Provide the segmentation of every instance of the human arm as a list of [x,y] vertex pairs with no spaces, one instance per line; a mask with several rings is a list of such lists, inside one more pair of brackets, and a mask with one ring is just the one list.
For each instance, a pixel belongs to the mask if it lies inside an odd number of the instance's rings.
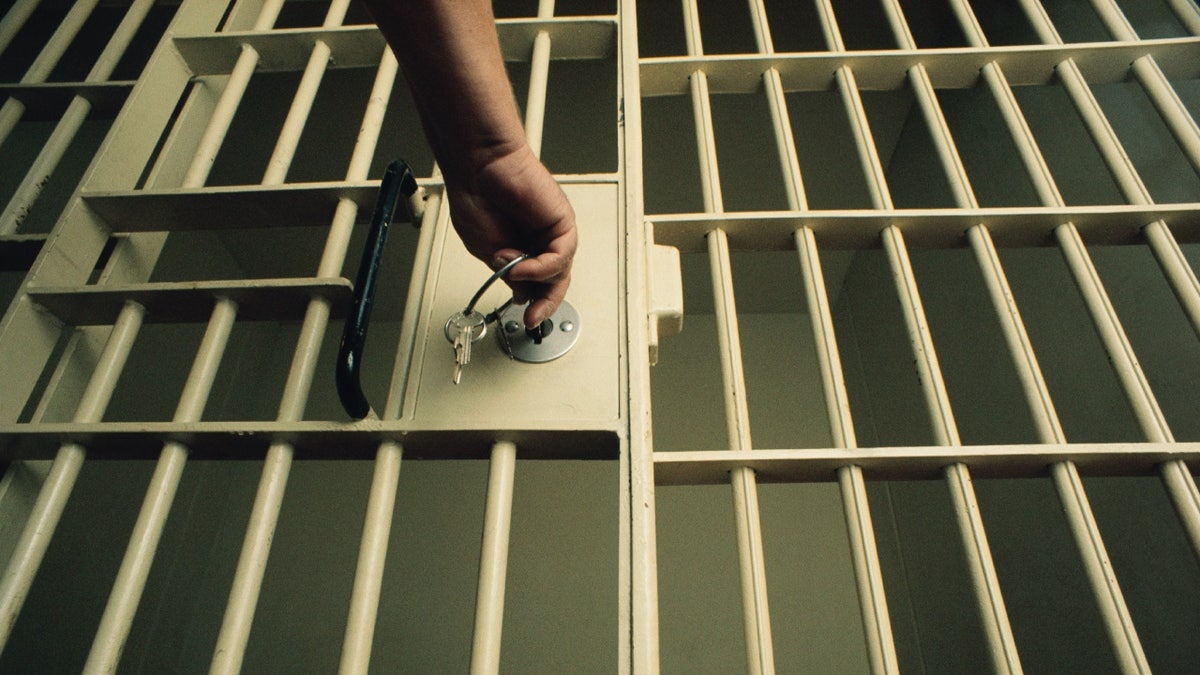
[[577,238],[574,212],[564,193],[528,145],[502,59],[489,0],[364,0],[401,63],[422,120],[422,125],[445,179],[452,221],[468,252],[495,268],[526,252],[532,256],[509,271],[507,279],[518,302],[530,301],[524,318],[527,325],[535,326],[555,310],[566,294]]

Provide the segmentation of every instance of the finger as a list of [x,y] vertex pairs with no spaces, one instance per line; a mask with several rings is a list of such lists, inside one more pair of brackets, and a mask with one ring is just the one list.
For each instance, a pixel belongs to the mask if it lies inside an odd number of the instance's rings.
[[569,282],[569,277],[553,284],[539,286],[540,294],[532,298],[523,316],[526,327],[535,327],[551,316],[558,308],[565,296]]
[[528,258],[517,265],[509,272],[508,277],[512,282],[525,282],[554,283],[570,272],[571,259],[555,253],[544,253],[534,257]]

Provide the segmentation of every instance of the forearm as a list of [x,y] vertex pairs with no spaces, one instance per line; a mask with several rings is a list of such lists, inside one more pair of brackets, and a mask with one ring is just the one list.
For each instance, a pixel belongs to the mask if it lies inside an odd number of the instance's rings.
[[489,0],[366,0],[367,5],[400,61],[416,102],[428,140],[448,182],[463,184],[477,170],[496,158],[514,152],[525,143],[524,132],[501,56]]

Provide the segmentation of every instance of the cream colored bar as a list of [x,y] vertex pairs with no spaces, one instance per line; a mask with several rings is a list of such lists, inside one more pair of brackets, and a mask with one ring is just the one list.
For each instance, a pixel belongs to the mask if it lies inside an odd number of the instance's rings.
[[[531,57],[529,84],[524,122],[527,138],[535,155],[540,157],[542,144],[551,47],[551,39],[548,31],[538,31],[534,41]],[[537,15],[539,19],[548,19],[553,17],[554,9],[554,0],[540,0]]]
[[[330,64],[331,48],[325,40],[315,40],[313,47],[288,113],[281,128],[279,139],[268,162],[267,168],[261,181],[263,185],[275,185],[283,183],[294,156],[301,135],[310,115],[319,87]],[[342,25],[349,6],[349,0],[333,0],[322,23],[322,28],[334,28]]]
[[[470,672],[474,675],[499,673],[502,642],[502,630],[512,505],[512,494],[515,477],[516,446],[511,443],[500,442],[493,446],[489,473],[488,492],[477,591]],[[527,139],[535,155],[541,157],[551,44],[549,33],[541,30],[534,39],[524,125]],[[538,19],[553,18],[555,0],[539,0]]]
[[[994,670],[998,672],[1021,672],[1021,667],[968,469],[963,464],[954,464],[944,469],[961,535],[979,611]],[[897,284],[901,307],[913,346],[915,359],[931,419],[932,430],[938,443],[957,446],[960,442],[926,319],[901,232],[893,226],[883,230],[882,238]],[[909,70],[909,76],[918,104],[927,123],[957,202],[964,206],[974,206],[975,202],[965,170],[960,162],[925,68],[919,64]],[[892,204],[877,152],[872,149],[863,156],[864,169],[876,207],[891,208]],[[856,88],[842,91],[860,149],[874,145]],[[901,48],[916,48],[898,3],[884,2],[884,10]],[[826,36],[837,35],[839,31],[831,11],[823,19]],[[839,75],[839,82],[852,81],[847,75]],[[840,36],[830,47],[841,46]]]
[[1180,21],[1191,34],[1196,35],[1200,35],[1200,10],[1195,3],[1190,0],[1166,0],[1167,4],[1171,7]]
[[[31,209],[91,110],[91,102],[82,96],[77,95],[72,100],[50,137],[37,156],[0,216],[0,235],[14,234],[20,223]],[[131,5],[86,78],[89,83],[107,81],[153,5],[155,0],[137,0]]]
[[505,588],[516,456],[516,446],[508,442],[499,442],[493,446],[490,463],[483,537],[475,614],[475,627],[473,639],[470,671],[471,675],[493,675],[499,672]]
[[[1200,172],[1200,130],[1157,63],[1153,55],[1146,55],[1133,62],[1131,69],[1193,166]],[[1123,41],[1138,41],[1138,36],[1120,8],[1114,0],[1092,0],[1092,5],[1107,29],[1115,39]],[[1195,18],[1196,13],[1194,8],[1190,15]]]
[[6,50],[42,0],[16,0],[0,21],[0,55]]
[[[399,443],[387,442],[378,447],[366,510],[339,669],[341,675],[368,672],[384,571],[404,449]],[[409,373],[408,368],[415,345],[418,318],[421,314],[421,298],[432,252],[433,234],[446,202],[432,195],[426,204],[400,330],[399,347],[389,395],[382,418],[387,421],[400,418]]]
[[[964,464],[954,463],[944,469],[954,508],[954,515],[963,539],[970,577],[975,591],[982,625],[991,656],[993,669],[998,672],[1021,672],[1021,667],[1005,608],[968,468]],[[893,226],[883,231],[882,238],[896,280],[903,314],[913,348],[916,365],[925,395],[935,442],[941,445],[957,446],[961,444],[929,329],[901,232]]]
[[[0,651],[6,645],[24,602],[80,472],[87,450],[78,444],[64,444],[58,452],[0,581]],[[77,423],[100,422],[142,324],[144,310],[140,305],[130,302],[113,327],[72,420]]]
[[[167,443],[163,448],[104,614],[84,672],[101,673],[114,671],[118,662],[154,559],[154,555],[186,464],[188,448],[180,443]],[[230,299],[222,298],[217,301],[173,419],[179,423],[200,420],[237,314],[237,304]],[[266,185],[281,183],[293,156],[304,124],[288,123],[296,119],[307,120],[320,78],[315,82],[307,70],[294,98],[262,183]],[[326,26],[341,25],[349,0],[340,0],[332,4],[326,19]],[[265,8],[267,14],[260,13],[258,23],[271,26],[278,14],[279,6],[277,2]],[[210,167],[211,161],[199,155],[193,158],[193,166]],[[229,119],[213,117],[210,126],[228,127]],[[226,89],[226,96],[240,96],[242,89]],[[217,106],[231,114],[237,106]],[[327,47],[322,59],[322,66],[328,62]],[[319,41],[313,53],[321,52]],[[198,172],[193,174],[193,180],[200,180]]]
[[[244,44],[215,107],[196,149],[196,156],[190,165],[182,181],[182,187],[198,187],[205,183],[251,78],[257,66],[259,58],[258,52],[248,44]],[[266,0],[252,28],[253,31],[265,31],[272,27],[284,0]]]
[[343,675],[368,672],[384,569],[399,481],[403,450],[401,444],[390,442],[381,445],[377,451],[372,481],[367,504],[349,611],[338,673]]
[[[724,209],[716,153],[716,147],[707,77],[703,70],[697,70],[691,75],[690,86],[700,168],[702,197],[705,211],[711,213],[722,213]],[[683,17],[688,55],[698,56],[703,54],[702,39],[696,0],[683,0]]]
[[[73,5],[41,51],[27,70],[21,81],[22,84],[37,84],[45,82],[88,18],[97,5],[99,0],[81,0]],[[3,143],[25,112],[26,106],[19,100],[9,97],[0,108],[0,143]]]
[[[872,673],[899,673],[899,668],[887,604],[884,583],[875,540],[865,481],[860,466],[848,465],[837,470],[854,567],[868,657]],[[815,237],[811,229],[802,228],[795,233],[795,238],[821,375],[833,446],[848,448],[857,446],[833,323],[831,309],[823,278]]]
[[[1146,664],[1143,651],[1076,466],[1071,462],[1060,462],[1051,466],[1051,474],[1073,536],[1116,655],[1126,669],[1137,670]],[[1032,416],[1039,441],[1045,443],[1062,443],[1066,440],[1036,358],[992,241],[985,227],[977,226],[970,230],[969,238],[982,272]],[[1042,204],[1061,206],[1064,202],[1000,66],[992,61],[982,72]],[[963,0],[953,0],[952,5],[970,45],[974,47],[989,46],[970,6]]]
[[[807,202],[799,165],[798,157],[781,77],[777,68],[769,68],[763,74],[763,84],[766,95],[782,171],[789,210],[800,210],[807,209]],[[774,54],[773,42],[766,10],[763,0],[751,0],[750,9],[757,50],[762,54]]]
[[[756,477],[752,469],[740,468],[730,474],[734,509],[746,649],[747,671],[756,675],[774,673],[774,661]],[[718,228],[707,235],[721,364],[728,438],[732,449],[747,450],[752,448],[739,334],[727,235]],[[707,79],[704,71],[698,70],[691,77],[691,91],[695,120],[703,202],[707,212],[720,213],[723,208]],[[683,11],[686,42],[689,55],[698,56],[704,54],[696,0],[683,0]]]
[[[619,540],[619,554],[622,561],[618,573],[620,589],[618,632],[628,638],[619,640],[619,672],[623,675],[652,675],[660,672],[655,481],[651,410],[651,377],[648,359],[627,359],[629,402],[628,415],[629,435],[618,460],[621,479],[619,511],[622,523]],[[626,288],[648,288],[650,273],[648,253],[655,240],[652,223],[645,221],[644,204],[641,86],[636,0],[621,0],[619,4],[618,75],[625,123],[617,129],[622,146],[624,211],[627,242],[645,241],[646,251],[636,253],[633,244],[627,244],[625,258]],[[646,293],[626,293],[626,315],[631,326],[639,325],[642,317],[648,317],[649,305]],[[631,354],[647,353],[649,346],[648,333],[631,328],[626,334]]]
[[[752,469],[738,468],[730,472],[735,519],[745,634],[747,649],[747,670],[752,673],[774,673],[774,665],[761,525],[757,495],[756,476]],[[748,450],[752,447],[738,323],[729,254],[728,238],[723,230],[717,229],[707,235],[725,402],[725,417],[730,448],[734,450]]]
[[[1110,171],[1127,200],[1134,204],[1148,204],[1153,201],[1075,64],[1072,59],[1059,66],[1058,71]],[[1200,285],[1164,221],[1155,221],[1143,229],[1147,239],[1195,330],[1200,334]],[[1186,465],[1173,461],[1162,464],[1160,472],[1196,555],[1200,558],[1200,495]],[[1144,397],[1151,390],[1137,380],[1144,378],[1135,362],[1116,367],[1123,371],[1122,382],[1130,381],[1125,392],[1140,419],[1147,438],[1173,439],[1168,428],[1155,423],[1157,403]],[[1035,0],[1022,0],[1021,5],[1041,41],[1050,44],[1063,44],[1041,4]],[[1121,353],[1132,353],[1118,324],[1115,331],[1108,330],[1105,344],[1114,363]],[[1088,303],[1096,322],[1104,321],[1106,298],[1094,298]],[[1078,264],[1077,279],[1090,286],[1088,264]]]
[[[838,470],[838,479],[851,549],[868,658],[873,673],[898,673],[899,669],[881,567],[878,555],[865,480],[860,467],[849,465]],[[798,229],[794,236],[802,274],[822,380],[833,445],[837,447],[856,447],[857,443],[835,335],[831,309],[825,288],[815,236],[810,227]],[[837,51],[844,48],[829,0],[820,0],[817,10],[827,42]],[[840,91],[855,91],[850,106],[865,129],[865,117],[850,68],[844,67],[838,70],[836,77]],[[801,200],[803,195],[798,165],[791,171],[791,159],[781,150],[781,162],[785,168],[785,183],[797,186],[788,191],[790,208],[797,209],[806,206],[802,201],[792,205],[793,193]],[[759,32],[770,37],[761,1],[752,5]],[[777,135],[777,143],[788,143],[793,157],[795,147],[786,118],[788,135]],[[872,143],[859,146],[868,154],[876,151]],[[883,200],[876,196],[877,206],[882,207]]]
[[[211,673],[235,673],[240,670],[270,550],[270,545],[278,518],[293,458],[293,446],[280,441],[269,448],[267,455],[210,669]],[[331,309],[328,299],[313,297],[307,308],[277,417],[281,421],[296,421],[302,417]],[[365,180],[379,136],[386,107],[398,70],[398,65],[391,51],[385,48],[347,171],[346,181]],[[336,209],[316,276],[334,276],[340,273],[357,211],[357,205],[350,199],[341,199]]]
[[1143,434],[1152,442],[1171,442],[1174,438],[1124,332],[1083,242],[1074,226],[1068,223],[1056,228],[1055,232],[1070,270],[1087,306],[1124,391],[1131,405],[1134,416]]

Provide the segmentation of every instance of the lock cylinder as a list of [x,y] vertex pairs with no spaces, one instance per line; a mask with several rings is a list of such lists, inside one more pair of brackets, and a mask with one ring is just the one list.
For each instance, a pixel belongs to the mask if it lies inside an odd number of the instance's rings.
[[496,331],[501,348],[514,360],[529,363],[545,363],[556,359],[567,353],[577,343],[580,332],[580,321],[578,313],[570,303],[564,301],[552,315],[536,327],[527,329],[522,323],[526,305],[510,305],[501,312],[499,319],[500,329]]

